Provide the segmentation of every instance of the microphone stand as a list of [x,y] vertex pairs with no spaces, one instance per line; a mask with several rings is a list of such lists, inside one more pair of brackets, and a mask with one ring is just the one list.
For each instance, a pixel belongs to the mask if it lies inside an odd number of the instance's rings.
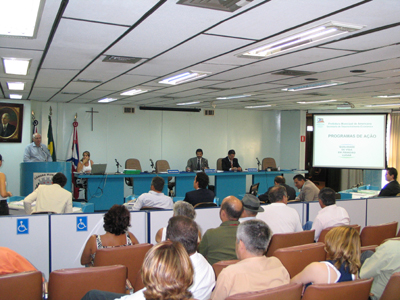
[[117,170],[116,174],[121,174],[123,173],[119,171],[119,167],[122,167],[118,161],[116,160],[118,159],[115,159]]
[[262,170],[261,169],[260,167],[261,165],[261,164],[258,158],[256,158],[258,167],[258,171]]

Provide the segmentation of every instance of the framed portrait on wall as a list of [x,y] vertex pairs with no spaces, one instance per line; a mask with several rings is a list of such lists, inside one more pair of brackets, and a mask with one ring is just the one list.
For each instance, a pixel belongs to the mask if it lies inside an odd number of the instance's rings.
[[10,142],[21,143],[22,134],[23,114],[23,104],[4,103],[0,103],[0,143],[5,143]]

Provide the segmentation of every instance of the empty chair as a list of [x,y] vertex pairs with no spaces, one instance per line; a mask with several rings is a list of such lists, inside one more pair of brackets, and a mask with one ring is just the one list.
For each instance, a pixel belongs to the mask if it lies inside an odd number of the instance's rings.
[[212,265],[215,275],[216,275],[216,279],[223,269],[230,265],[235,264],[240,261],[238,260],[227,260],[223,261],[220,261]]
[[86,268],[78,268],[57,270],[50,273],[48,284],[48,300],[79,300],[89,291],[93,289],[117,293],[125,293],[126,289],[127,267],[120,265],[114,265],[112,266]]
[[277,168],[276,165],[275,159],[273,158],[267,157],[262,160],[262,170],[264,170],[268,168]]
[[398,272],[392,274],[386,286],[380,299],[381,300],[397,300],[399,299],[400,291],[400,272]]
[[292,284],[288,284],[277,287],[264,290],[260,291],[252,292],[241,293],[230,296],[225,299],[227,300],[240,300],[244,299],[249,300],[274,300],[278,299],[287,300],[301,300],[302,284]]
[[129,246],[109,248],[97,249],[94,261],[94,266],[107,266],[119,264],[128,267],[128,278],[131,284],[135,284],[138,272],[142,266],[145,256],[149,249],[154,245],[145,243],[144,244],[140,244]]
[[324,249],[324,243],[318,243],[314,243],[296,246],[278,249],[274,252],[273,256],[277,257],[282,263],[288,271],[291,278],[299,273],[308,265],[313,262],[324,261],[326,257],[326,253]]
[[364,227],[360,234],[361,242],[361,246],[378,245],[380,245],[385,239],[392,238],[396,236],[398,222],[393,222],[384,224],[379,225],[369,226]]
[[42,273],[39,271],[26,271],[28,272],[15,273],[3,275],[0,276],[0,299],[20,299],[41,300],[43,296],[42,291]]
[[295,246],[312,243],[314,242],[314,236],[315,230],[308,230],[304,231],[292,233],[274,234],[271,239],[266,255],[267,257],[272,256],[275,250],[282,248]]
[[303,296],[302,300],[335,300],[340,299],[363,300],[368,300],[373,278],[372,279],[349,281],[344,282],[329,284],[315,284],[308,286]]
[[[133,169],[142,171],[141,165],[139,160],[134,158],[130,158],[125,161],[125,169]],[[129,178],[125,177],[125,183],[129,186],[133,186],[133,178]]]
[[217,206],[217,204],[212,202],[200,202],[202,203],[198,203],[194,205],[194,208],[200,208],[215,207]]
[[[318,239],[318,243],[319,242],[325,243],[325,237],[328,232],[335,227],[329,227],[327,228],[326,228],[322,230]],[[353,224],[355,225],[347,225],[354,228],[360,233],[361,226],[359,225]]]
[[224,170],[222,168],[222,162],[223,158],[220,158],[217,160],[216,167],[217,170],[222,170],[220,171]]
[[[155,164],[155,167],[156,173],[167,172],[168,169],[170,169],[170,165],[169,165],[168,161],[164,160],[157,160]],[[168,189],[171,190],[172,190],[175,185],[175,182],[171,182],[172,178],[173,177],[168,177]]]

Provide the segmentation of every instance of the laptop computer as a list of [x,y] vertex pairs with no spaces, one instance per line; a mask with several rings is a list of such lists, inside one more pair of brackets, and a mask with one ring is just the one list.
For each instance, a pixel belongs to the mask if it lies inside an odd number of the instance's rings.
[[249,192],[249,194],[251,194],[255,196],[257,196],[258,192],[259,184],[261,183],[258,183],[251,185]]
[[105,174],[106,169],[107,165],[108,164],[94,164],[93,163],[92,168],[91,174],[94,175],[101,175]]

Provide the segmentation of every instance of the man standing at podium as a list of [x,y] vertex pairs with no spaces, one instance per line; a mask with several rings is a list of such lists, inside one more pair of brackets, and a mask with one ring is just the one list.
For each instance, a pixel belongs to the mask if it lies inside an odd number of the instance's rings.
[[196,157],[191,158],[188,160],[186,170],[189,172],[194,171],[198,171],[202,170],[207,169],[209,168],[207,159],[203,158],[203,153],[202,149],[197,149],[196,152]]
[[33,142],[26,147],[25,149],[23,161],[26,162],[52,162],[52,158],[48,149],[47,146],[41,143],[41,135],[37,133],[36,132],[33,136]]

